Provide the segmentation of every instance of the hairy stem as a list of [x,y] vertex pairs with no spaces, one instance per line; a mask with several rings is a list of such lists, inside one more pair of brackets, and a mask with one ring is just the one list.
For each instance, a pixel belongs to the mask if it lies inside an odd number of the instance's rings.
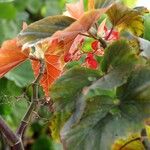
[[14,147],[16,148],[12,150],[24,150],[21,138],[18,137],[11,129],[5,122],[1,116],[0,117],[0,130],[7,140],[7,142],[8,142],[10,146]]
[[18,129],[17,130],[17,135],[22,138],[29,123],[33,117],[35,111],[38,109],[39,103],[38,98],[39,100],[38,96],[39,90],[38,91],[39,83],[39,82],[43,74],[45,69],[45,65],[43,60],[41,60],[40,63],[40,69],[39,74],[35,80],[32,84],[33,92],[33,94],[30,106],[29,107],[29,108],[23,118]]

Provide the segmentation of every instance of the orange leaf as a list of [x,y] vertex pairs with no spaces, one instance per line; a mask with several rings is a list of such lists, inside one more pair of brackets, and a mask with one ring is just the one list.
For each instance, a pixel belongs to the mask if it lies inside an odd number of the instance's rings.
[[95,0],[88,0],[88,10],[95,9]]
[[[49,96],[49,90],[52,83],[58,78],[62,71],[61,64],[62,66],[63,62],[62,56],[69,51],[72,44],[73,44],[74,40],[78,35],[78,34],[82,32],[83,33],[88,31],[100,16],[101,15],[106,12],[107,9],[100,9],[98,10],[92,10],[86,13],[78,20],[73,23],[63,31],[58,31],[50,38],[48,38],[43,41],[42,40],[41,46],[43,45],[50,40],[49,45],[50,43],[50,45],[45,52],[44,56],[45,62],[46,67],[45,72],[40,81],[40,83],[43,88],[46,95],[47,96]],[[35,61],[32,61],[32,67],[34,71],[35,76],[38,76],[39,73],[40,63],[41,62],[33,60]],[[43,49],[42,46],[41,49]]]
[[66,4],[66,8],[69,13],[71,16],[72,17],[76,19],[79,19],[84,13],[84,7],[83,0],[81,0],[75,3],[72,3]]
[[4,42],[1,47],[0,50],[0,77],[4,76],[6,73],[18,65],[22,62],[26,60],[28,58],[28,54],[27,52],[25,53],[21,51],[21,47],[17,45],[17,42],[14,38],[13,40],[9,40]]
[[[62,53],[60,53],[58,49],[62,48],[61,47],[58,43],[58,41],[54,40],[56,41],[53,41],[46,51],[44,56],[45,64],[45,71],[40,81],[41,86],[42,86],[46,96],[48,97],[49,95],[49,89],[52,83],[58,78],[61,73],[61,64],[62,64],[60,60]],[[34,71],[35,76],[38,76],[40,68],[40,62],[37,60],[33,60],[32,63],[32,67]]]

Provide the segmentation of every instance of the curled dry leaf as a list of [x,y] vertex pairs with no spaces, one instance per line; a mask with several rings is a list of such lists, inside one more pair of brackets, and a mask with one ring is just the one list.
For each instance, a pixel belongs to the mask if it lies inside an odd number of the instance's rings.
[[22,52],[21,50],[21,46],[18,46],[17,41],[16,39],[12,39],[12,40],[5,41],[2,45],[0,49],[0,77],[4,76],[6,73],[24,61],[28,58],[28,52],[26,51]]

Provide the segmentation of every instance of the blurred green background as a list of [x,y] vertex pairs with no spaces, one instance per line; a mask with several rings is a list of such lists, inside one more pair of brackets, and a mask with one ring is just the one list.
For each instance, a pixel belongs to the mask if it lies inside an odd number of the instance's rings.
[[[43,18],[47,16],[61,14],[65,11],[65,3],[73,1],[74,0],[0,0],[0,45],[5,40],[13,38],[19,33],[22,28],[23,21],[29,24]],[[30,62],[26,61],[25,63],[6,74],[4,78],[0,79],[0,113],[7,122],[11,127],[12,129],[16,129],[20,121],[27,109],[30,103],[31,95],[31,88],[26,88],[34,79],[31,67]],[[25,137],[25,142],[26,150],[56,150],[62,149],[60,145],[55,143],[51,139],[51,134],[49,128],[49,122],[51,115],[49,104],[46,103],[42,105],[36,120],[32,123]],[[0,150],[6,150],[7,146],[0,133]],[[124,2],[132,7],[136,0],[124,0]],[[85,4],[88,0],[84,0]],[[26,90],[28,94],[24,94]],[[40,93],[42,96],[42,89]]]
[[24,20],[28,24],[32,22],[36,21],[44,17],[51,15],[62,14],[63,10],[64,12],[65,4],[66,0],[4,0],[1,2],[2,0],[0,0],[1,3],[0,4],[0,44],[3,40],[14,37],[18,34],[22,27],[22,23]]

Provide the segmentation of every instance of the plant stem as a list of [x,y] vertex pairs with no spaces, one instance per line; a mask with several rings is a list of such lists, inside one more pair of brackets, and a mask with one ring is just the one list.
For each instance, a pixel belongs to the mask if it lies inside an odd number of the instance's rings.
[[107,46],[106,41],[105,43],[105,39],[104,41],[100,36],[98,39],[101,44],[101,46],[105,49]]
[[39,74],[32,84],[33,92],[32,100],[28,110],[22,120],[18,129],[17,130],[17,135],[22,138],[29,123],[33,117],[34,113],[39,107],[38,108],[39,104],[38,97],[39,89],[38,91],[39,83],[39,82],[45,70],[45,64],[43,60],[40,60],[40,67]]
[[39,108],[38,106],[39,103],[38,99],[39,101],[38,95],[39,89],[38,91],[39,83],[39,82],[45,70],[45,64],[43,60],[40,60],[40,66],[39,73],[36,79],[35,80],[32,84],[33,92],[32,101],[30,105],[28,110],[27,111],[20,124],[18,130],[17,128],[17,133],[14,133],[11,129],[5,122],[1,116],[0,117],[0,130],[1,132],[5,137],[8,143],[12,148],[12,150],[24,150],[23,144],[22,142],[22,138],[24,134],[28,124],[31,120],[33,117],[34,111],[35,111]]
[[14,147],[15,149],[12,150],[24,150],[23,145],[21,138],[18,137],[11,129],[5,122],[1,116],[0,117],[0,130],[4,135],[6,137],[7,141],[8,142],[10,146]]
[[79,33],[80,35],[91,38],[91,36],[87,34],[81,33]]
[[107,47],[107,43],[104,41],[106,40],[104,40],[100,37],[96,37],[96,36],[89,32],[88,32],[90,36],[99,41],[101,45],[104,49]]
[[105,39],[106,40],[108,40],[112,33],[114,28],[112,27],[109,33]]
[[1,150],[9,150],[8,143],[7,145],[6,139],[3,133],[0,132],[0,146]]
[[[105,49],[107,47],[107,43],[105,42],[106,41],[101,38],[102,37],[97,37],[90,32],[87,33],[89,34],[80,33],[78,34],[91,38],[91,37],[94,38],[96,40],[98,40],[101,44],[101,46]],[[112,30],[113,30],[113,29],[112,28]],[[111,34],[110,33],[110,35],[111,35]],[[108,36],[108,38],[109,38],[109,37]]]

